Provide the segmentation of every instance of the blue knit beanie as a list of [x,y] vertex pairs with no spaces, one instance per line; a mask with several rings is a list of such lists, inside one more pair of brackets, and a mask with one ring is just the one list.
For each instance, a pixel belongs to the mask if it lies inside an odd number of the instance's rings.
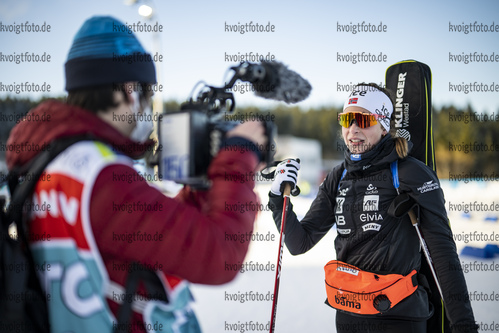
[[[121,22],[111,16],[95,16],[86,21],[77,33],[71,46],[65,66],[66,86],[66,91],[94,86],[116,84],[126,82],[156,83],[156,74],[152,57],[144,49],[130,29]],[[128,62],[127,59],[134,59]]]

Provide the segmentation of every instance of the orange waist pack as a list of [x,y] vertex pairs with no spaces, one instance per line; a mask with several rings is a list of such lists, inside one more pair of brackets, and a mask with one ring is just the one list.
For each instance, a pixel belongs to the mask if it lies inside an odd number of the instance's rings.
[[327,296],[327,304],[336,309],[358,314],[370,315],[384,313],[393,307],[401,301],[415,292],[418,286],[417,279],[417,271],[415,270],[405,276],[398,274],[394,274],[382,275],[369,272],[363,271],[356,267],[337,260],[331,260],[325,266],[325,280]]

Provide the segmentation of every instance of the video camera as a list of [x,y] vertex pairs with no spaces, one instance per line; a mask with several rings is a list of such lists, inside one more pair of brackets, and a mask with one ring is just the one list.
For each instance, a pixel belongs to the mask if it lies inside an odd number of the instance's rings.
[[[222,87],[204,86],[199,93],[196,99],[191,98],[180,106],[180,111],[164,114],[158,120],[158,136],[161,149],[158,152],[158,174],[160,179],[170,180],[196,188],[207,188],[211,185],[207,177],[207,168],[220,149],[227,132],[237,126],[240,122],[226,120],[228,114],[232,114],[235,106],[233,93],[229,91],[238,80],[250,82],[257,96],[292,103],[300,101],[307,97],[311,89],[310,84],[294,72],[289,70],[279,62],[263,62],[259,64],[244,62],[231,68],[235,72],[230,81]],[[264,120],[264,125],[268,143],[263,147],[258,147],[261,155],[261,161],[269,165],[272,161],[275,151],[274,138],[276,134],[276,127],[272,121]]]

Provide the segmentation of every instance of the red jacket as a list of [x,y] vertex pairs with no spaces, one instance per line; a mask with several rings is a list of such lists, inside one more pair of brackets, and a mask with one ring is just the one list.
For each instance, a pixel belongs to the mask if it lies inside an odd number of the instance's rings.
[[[144,181],[113,181],[113,177],[126,176],[136,172],[133,168],[123,165],[110,165],[102,170],[96,180],[90,199],[90,222],[95,240],[111,280],[124,286],[127,273],[122,270],[111,269],[113,264],[137,261],[150,266],[162,267],[163,272],[174,277],[170,277],[170,284],[175,283],[175,277],[202,284],[222,284],[230,281],[238,274],[236,270],[226,269],[226,264],[242,263],[248,249],[248,243],[226,241],[226,233],[244,233],[252,231],[256,212],[238,212],[225,210],[226,205],[257,201],[252,180],[244,183],[226,181],[226,174],[239,179],[238,175],[253,172],[258,162],[256,154],[246,151],[225,150],[220,152],[212,162],[207,174],[213,183],[209,191],[195,192],[186,187],[174,198],[167,197]],[[47,101],[30,111],[33,116],[17,125],[11,132],[7,145],[26,143],[42,146],[57,138],[86,134],[91,134],[113,147],[134,147],[133,150],[120,152],[132,158],[138,158],[152,142],[143,145],[135,144],[91,112],[56,101]],[[137,231],[153,235],[159,233],[162,237],[162,242],[136,242],[132,243],[112,241],[115,233],[127,234]],[[113,211],[113,204],[140,202],[145,203],[162,204],[162,211],[141,212]],[[37,154],[36,148],[19,152],[7,151],[7,162],[9,169],[25,164]],[[43,116],[46,121],[34,121],[36,115]],[[108,302],[116,315],[117,304]]]

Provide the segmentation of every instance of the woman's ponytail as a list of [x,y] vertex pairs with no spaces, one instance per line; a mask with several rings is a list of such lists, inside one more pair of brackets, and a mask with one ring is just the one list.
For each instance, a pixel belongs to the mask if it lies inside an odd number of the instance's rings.
[[399,158],[403,159],[404,158],[408,156],[409,146],[408,148],[408,143],[406,139],[401,137],[394,137],[393,139],[395,144],[397,155],[398,153]]

